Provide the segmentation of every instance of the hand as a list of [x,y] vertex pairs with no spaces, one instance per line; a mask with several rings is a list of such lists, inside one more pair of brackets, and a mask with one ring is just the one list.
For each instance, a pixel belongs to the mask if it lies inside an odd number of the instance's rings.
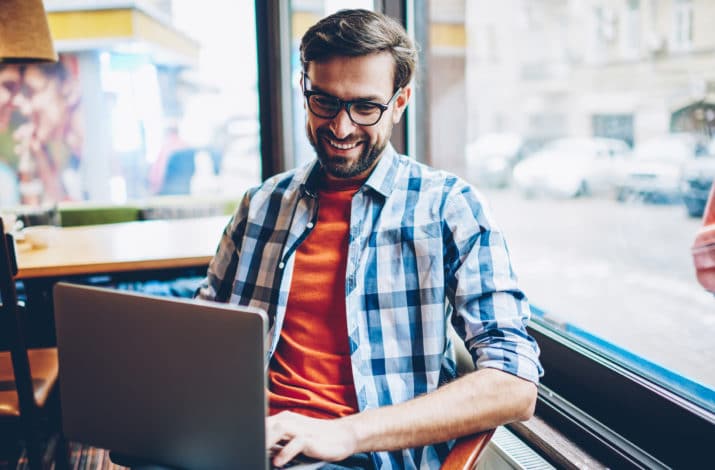
[[312,418],[291,412],[284,411],[273,416],[268,417],[266,423],[267,449],[278,449],[272,458],[273,464],[278,467],[285,465],[296,456],[300,454],[320,460],[331,461],[343,460],[356,452],[357,440],[353,428],[343,419],[328,420]]

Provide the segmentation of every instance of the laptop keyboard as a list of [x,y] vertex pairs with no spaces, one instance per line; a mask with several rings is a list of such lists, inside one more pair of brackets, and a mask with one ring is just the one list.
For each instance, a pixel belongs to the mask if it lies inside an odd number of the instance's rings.
[[280,469],[278,468],[297,470],[308,470],[317,469],[323,466],[324,462],[314,459],[300,455],[295,458],[282,467],[277,467],[272,464],[270,466],[271,469]]

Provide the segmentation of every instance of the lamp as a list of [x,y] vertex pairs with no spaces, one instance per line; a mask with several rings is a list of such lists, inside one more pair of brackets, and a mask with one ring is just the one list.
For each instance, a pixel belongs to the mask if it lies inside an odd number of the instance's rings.
[[0,0],[0,64],[9,63],[56,62],[58,58],[53,45],[48,23],[42,0]]

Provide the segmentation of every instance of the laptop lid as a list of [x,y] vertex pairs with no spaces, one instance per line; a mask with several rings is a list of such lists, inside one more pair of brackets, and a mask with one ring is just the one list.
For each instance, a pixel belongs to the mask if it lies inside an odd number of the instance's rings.
[[266,388],[264,340],[267,322],[265,314],[257,309],[197,300],[149,296],[125,291],[59,283],[53,288],[59,362],[61,403],[64,433],[68,439],[107,449],[155,463],[185,468],[267,468],[265,444]]

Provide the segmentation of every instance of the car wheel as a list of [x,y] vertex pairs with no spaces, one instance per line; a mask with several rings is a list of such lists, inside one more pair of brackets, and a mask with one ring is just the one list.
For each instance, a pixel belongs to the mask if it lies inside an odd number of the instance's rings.
[[686,201],[685,205],[688,216],[694,218],[701,218],[704,213],[705,205],[694,201]]
[[687,211],[688,216],[692,218],[700,218],[703,216],[703,212],[697,211],[689,208]]
[[616,198],[618,202],[625,203],[634,203],[643,200],[643,196],[639,194],[633,190],[628,188],[620,188],[617,193]]
[[616,200],[619,202],[626,202],[628,198],[628,195],[629,191],[625,188],[618,188],[617,192],[616,193]]

